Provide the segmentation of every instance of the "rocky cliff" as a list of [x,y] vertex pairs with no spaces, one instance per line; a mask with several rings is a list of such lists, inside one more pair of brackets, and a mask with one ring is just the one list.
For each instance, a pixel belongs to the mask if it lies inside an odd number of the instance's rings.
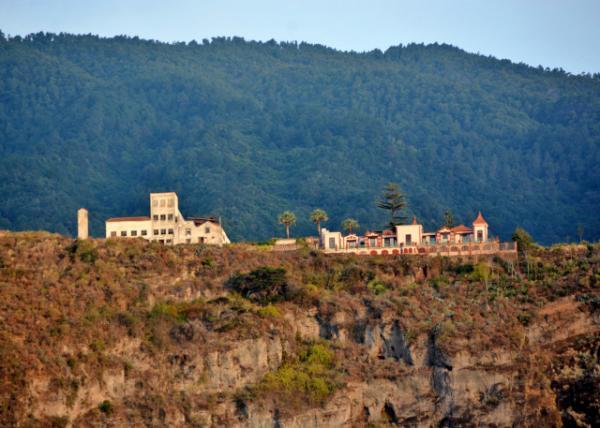
[[193,246],[170,248],[141,241],[73,241],[57,235],[25,233],[0,236],[0,426],[39,427],[212,427],[497,426],[600,426],[600,244],[531,249],[526,259],[506,260],[491,257],[474,260],[385,257],[326,256],[308,249],[276,254],[263,247],[237,244],[223,249]]

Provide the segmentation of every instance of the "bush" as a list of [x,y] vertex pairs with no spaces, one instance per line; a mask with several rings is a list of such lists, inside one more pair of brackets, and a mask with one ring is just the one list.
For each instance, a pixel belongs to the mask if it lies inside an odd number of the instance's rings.
[[100,403],[98,407],[101,412],[107,415],[111,415],[113,413],[114,409],[113,405],[112,404],[109,400],[105,400],[101,403]]
[[490,276],[490,267],[488,264],[481,262],[474,266],[474,268],[471,274],[471,276],[472,280],[477,281],[484,281],[484,282],[488,280]]
[[533,245],[533,239],[529,233],[524,229],[520,227],[517,227],[512,235],[512,239],[515,243],[516,241],[519,258],[521,260],[525,259],[528,251]]
[[339,279],[345,286],[350,288],[360,285],[365,286],[363,285],[367,283],[375,278],[375,274],[369,270],[365,270],[358,266],[353,265],[343,269],[340,274]]
[[81,261],[92,264],[97,260],[98,254],[96,247],[93,241],[87,239],[85,240],[77,240],[70,246],[68,248],[69,253],[73,256],[77,256]]
[[230,278],[226,283],[226,287],[235,291],[244,297],[256,302],[264,305],[288,299],[289,295],[289,286],[286,279],[286,273],[285,269],[281,268],[262,267],[246,274],[237,274]]
[[474,270],[474,265],[471,263],[467,263],[463,264],[459,264],[455,266],[452,270],[457,274],[469,274],[473,272]]
[[260,316],[266,318],[277,318],[281,317],[281,313],[277,307],[270,304],[266,306],[261,308],[257,311]]
[[176,304],[166,303],[156,303],[149,314],[151,318],[163,317],[168,318],[177,319],[181,319],[181,315],[179,309]]
[[378,295],[382,294],[388,291],[388,287],[382,282],[378,279],[376,278],[368,282],[367,288],[368,286],[368,288],[373,294]]
[[259,386],[260,390],[273,393],[287,400],[297,400],[302,403],[323,404],[333,393],[338,386],[336,379],[337,373],[334,368],[334,355],[325,342],[311,344],[307,343],[303,344],[295,358],[285,363],[277,370],[266,375]]

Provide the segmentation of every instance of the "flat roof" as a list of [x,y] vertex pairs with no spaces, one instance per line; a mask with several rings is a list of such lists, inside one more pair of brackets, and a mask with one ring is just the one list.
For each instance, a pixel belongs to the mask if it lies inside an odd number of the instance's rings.
[[110,218],[105,221],[107,222],[117,222],[138,221],[150,221],[150,217],[139,216],[137,217],[120,217]]

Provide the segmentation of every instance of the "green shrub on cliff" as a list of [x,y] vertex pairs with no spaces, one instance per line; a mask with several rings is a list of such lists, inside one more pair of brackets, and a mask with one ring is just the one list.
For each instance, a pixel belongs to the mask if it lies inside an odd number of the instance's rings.
[[322,404],[331,396],[338,386],[336,379],[338,374],[335,368],[335,362],[334,353],[325,341],[316,343],[305,343],[301,344],[296,356],[283,363],[280,368],[273,372],[267,374],[259,385],[258,390],[264,393],[271,393],[281,398],[292,401],[296,400],[301,403]]
[[289,287],[286,278],[286,272],[284,268],[261,267],[246,274],[237,274],[231,277],[226,283],[226,287],[239,293],[244,297],[256,302],[264,305],[284,300],[288,297]]

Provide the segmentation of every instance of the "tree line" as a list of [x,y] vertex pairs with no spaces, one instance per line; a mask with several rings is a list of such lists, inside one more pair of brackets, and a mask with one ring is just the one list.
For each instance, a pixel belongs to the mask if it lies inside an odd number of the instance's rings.
[[327,207],[328,221],[338,224],[349,218],[371,230],[391,221],[391,212],[377,207],[373,196],[390,181],[400,184],[411,204],[396,215],[417,216],[425,228],[438,227],[442,212],[450,209],[455,223],[474,217],[479,210],[485,212],[494,234],[508,240],[516,225],[525,226],[542,244],[576,238],[583,229],[586,239],[600,239],[600,97],[600,80],[593,76],[573,76],[558,70],[542,69],[466,52],[450,45],[401,45],[366,53],[344,52],[308,43],[249,42],[239,38],[219,38],[191,43],[168,44],[136,38],[43,33],[22,37],[0,36],[0,229],[42,229],[74,235],[78,207],[89,208],[91,235],[102,236],[106,217],[147,214],[147,194],[153,191],[178,191],[183,215],[218,215],[232,240],[265,240],[277,233],[280,207],[287,207],[297,215],[295,232],[307,234],[314,229],[309,207]]

